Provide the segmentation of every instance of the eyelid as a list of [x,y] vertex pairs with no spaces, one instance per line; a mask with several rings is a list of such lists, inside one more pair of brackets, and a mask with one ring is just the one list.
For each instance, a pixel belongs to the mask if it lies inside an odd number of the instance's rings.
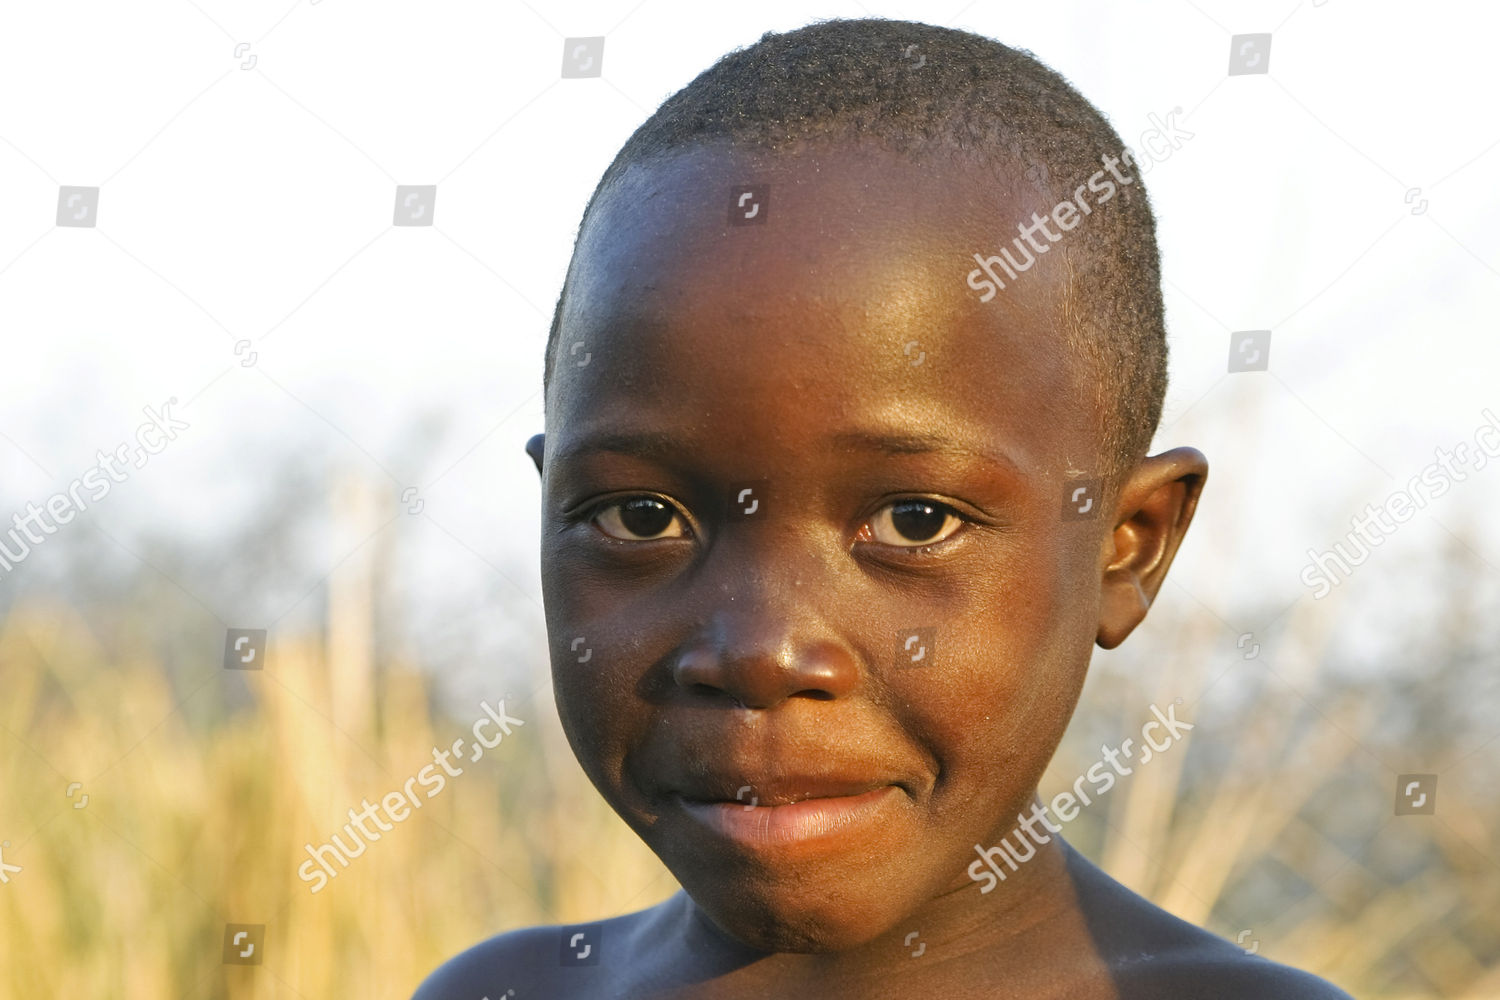
[[[691,520],[681,506],[666,496],[648,492],[631,493],[611,495],[586,504],[579,509],[573,517],[576,521],[589,523],[602,535],[611,542],[626,544],[637,544],[650,542],[687,540],[696,537],[696,530]],[[628,502],[641,499],[649,499],[660,503],[671,511],[674,520],[682,525],[682,535],[665,535],[648,538],[628,538],[610,534],[597,524],[598,517],[607,510],[623,507]]]
[[[873,545],[884,549],[908,552],[917,552],[945,545],[961,535],[980,520],[953,503],[933,497],[915,495],[891,498],[885,502],[861,522],[859,530],[856,534],[855,544]],[[921,504],[936,508],[946,514],[942,527],[947,527],[949,517],[956,519],[958,523],[947,534],[932,540],[902,544],[862,539],[858,537],[882,513],[900,504]]]
[[[680,541],[698,538],[699,531],[693,520],[682,506],[668,496],[648,491],[612,494],[580,505],[564,517],[573,522],[587,522],[609,541],[624,544],[634,544],[659,541]],[[621,507],[628,502],[637,499],[656,500],[672,511],[674,519],[682,525],[683,534],[676,536],[660,536],[652,538],[623,538],[607,533],[596,524],[598,516],[608,509]],[[987,520],[968,511],[956,502],[931,496],[904,495],[889,498],[860,522],[860,532],[877,516],[899,504],[912,503],[925,504],[942,510],[946,515],[957,519],[958,524],[946,535],[934,541],[915,542],[904,545],[856,538],[854,544],[906,552],[919,552],[947,544],[957,539],[976,524],[987,524]]]

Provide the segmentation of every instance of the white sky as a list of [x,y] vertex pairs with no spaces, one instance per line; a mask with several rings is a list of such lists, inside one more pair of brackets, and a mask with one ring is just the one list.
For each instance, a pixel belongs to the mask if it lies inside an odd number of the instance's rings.
[[[1308,547],[1329,548],[1367,501],[1379,504],[1445,447],[1474,436],[1483,406],[1500,414],[1500,199],[1488,180],[1500,167],[1500,115],[1492,107],[1496,8],[1476,4],[1151,2],[1133,3],[759,3],[749,7],[653,0],[638,4],[161,1],[10,5],[0,23],[0,339],[7,378],[0,396],[0,516],[46,498],[135,431],[143,407],[175,396],[192,428],[88,514],[118,539],[165,531],[212,546],[233,534],[253,503],[275,494],[278,454],[321,455],[372,477],[394,496],[419,486],[425,513],[394,525],[416,608],[465,609],[476,629],[504,598],[540,655],[536,476],[520,445],[540,427],[541,349],[582,206],[619,145],[660,101],[729,49],[821,16],[889,15],[966,27],[1033,51],[1105,110],[1128,141],[1174,107],[1194,138],[1149,173],[1167,280],[1173,379],[1158,448],[1192,443],[1211,458],[1210,488],[1171,580],[1238,629],[1249,607],[1283,607],[1309,594],[1298,577]],[[1492,569],[1500,564],[1494,519],[1464,521],[1500,500],[1500,462],[1418,514],[1372,564],[1460,537]],[[287,613],[281,583],[211,607],[228,625],[254,625]],[[1270,372],[1226,374],[1231,331],[1271,328]],[[396,184],[437,184],[434,227],[391,227]],[[605,35],[602,78],[559,80],[564,37]],[[59,185],[101,186],[97,229],[55,227]],[[1268,74],[1227,77],[1232,34],[1273,32]],[[1394,572],[1366,568],[1351,584],[1375,606],[1401,585]],[[430,420],[445,428],[432,451],[413,453],[413,427]],[[239,340],[250,340],[256,366],[238,367]],[[29,573],[52,557],[44,544],[20,570]]]

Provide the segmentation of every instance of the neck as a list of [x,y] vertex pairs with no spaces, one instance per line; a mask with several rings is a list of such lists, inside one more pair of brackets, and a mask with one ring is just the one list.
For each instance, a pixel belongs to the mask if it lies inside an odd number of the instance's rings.
[[811,992],[839,996],[839,988],[913,973],[912,953],[920,948],[946,962],[982,953],[985,960],[971,964],[1000,970],[1045,967],[1044,953],[1075,937],[1057,933],[1059,922],[1079,922],[1078,907],[1067,865],[1071,849],[1054,836],[987,894],[966,874],[900,922],[852,949],[827,953],[764,952],[750,947],[725,932],[683,891],[666,903],[664,939],[676,942],[684,955],[692,956],[695,978],[748,976],[798,987],[793,993],[820,986]]

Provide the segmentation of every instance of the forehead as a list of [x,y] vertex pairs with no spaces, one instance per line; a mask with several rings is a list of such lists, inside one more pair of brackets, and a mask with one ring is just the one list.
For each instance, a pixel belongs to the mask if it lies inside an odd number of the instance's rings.
[[785,153],[697,145],[631,168],[601,195],[581,237],[564,306],[548,408],[549,442],[625,423],[746,440],[767,431],[758,414],[775,413],[775,437],[807,443],[809,424],[836,433],[882,424],[950,431],[978,445],[986,437],[1035,464],[1055,460],[1087,464],[1075,438],[1090,422],[1063,337],[1065,268],[1061,245],[985,303],[967,281],[976,257],[997,253],[1035,213],[1051,211],[1050,199],[1024,178],[960,157],[914,159],[867,145],[831,145]]

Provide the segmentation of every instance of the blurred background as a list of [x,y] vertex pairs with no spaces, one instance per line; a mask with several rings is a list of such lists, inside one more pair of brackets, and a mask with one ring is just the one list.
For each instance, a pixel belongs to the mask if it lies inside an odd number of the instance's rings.
[[[1034,51],[1097,103],[1150,164],[1146,181],[1158,213],[1172,344],[1171,390],[1156,447],[1199,446],[1213,467],[1197,520],[1149,619],[1121,648],[1097,656],[1075,720],[1041,791],[1049,798],[1168,703],[1196,727],[1184,742],[1122,780],[1067,828],[1070,840],[1133,889],[1259,954],[1319,972],[1360,998],[1500,997],[1500,518],[1500,434],[1482,430],[1500,410],[1500,196],[1500,119],[1484,96],[1499,15],[1475,4],[1303,2],[759,3],[751,10],[663,1],[593,3],[153,0],[6,6],[0,24],[0,528],[50,502],[169,406],[175,430],[119,466],[104,496],[30,545],[0,535],[0,997],[406,997],[440,960],[489,935],[526,924],[584,922],[645,907],[675,892],[675,881],[597,797],[567,750],[551,699],[538,573],[538,481],[521,444],[541,427],[542,345],[584,203],[617,148],[660,101],[729,49],[821,17],[878,15],[961,26]],[[315,895],[295,872],[361,802],[398,788],[501,699],[524,724]],[[1429,487],[1381,527],[1352,525],[1427,473]],[[226,665],[229,630],[252,630],[252,662]],[[1155,157],[1146,133],[1171,114],[1179,141]]]

